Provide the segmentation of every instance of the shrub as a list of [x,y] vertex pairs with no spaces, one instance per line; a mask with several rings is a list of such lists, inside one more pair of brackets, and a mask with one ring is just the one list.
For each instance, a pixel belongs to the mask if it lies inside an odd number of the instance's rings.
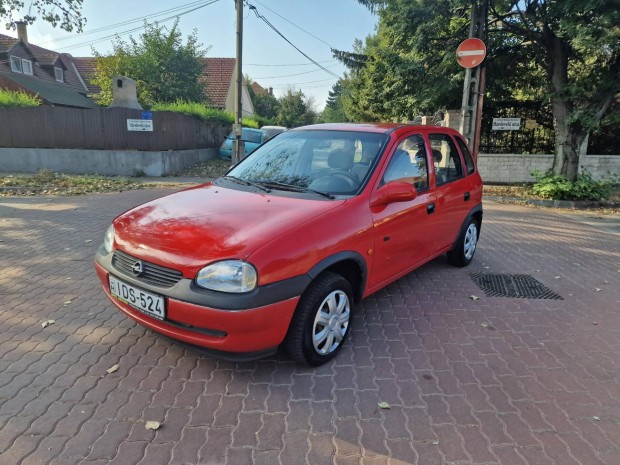
[[[216,122],[233,124],[235,119],[232,113],[221,110],[208,107],[201,103],[195,102],[178,101],[173,103],[157,103],[150,109],[153,111],[167,111],[184,114],[188,116],[194,117],[206,122]],[[259,128],[259,124],[254,118],[243,118],[242,124],[246,127]]]
[[613,192],[612,185],[613,181],[595,181],[590,173],[585,171],[579,174],[574,182],[569,181],[564,175],[556,175],[551,170],[546,173],[534,172],[532,174],[537,180],[532,189],[533,194],[545,198],[556,200],[591,200],[593,201],[607,199]]
[[13,91],[2,89],[0,89],[0,108],[35,107],[41,105],[41,102],[37,96],[33,96],[22,91]]

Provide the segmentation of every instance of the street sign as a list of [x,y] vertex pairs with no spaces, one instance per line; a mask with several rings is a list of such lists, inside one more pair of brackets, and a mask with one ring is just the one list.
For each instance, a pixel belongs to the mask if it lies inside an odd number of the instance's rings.
[[127,131],[153,132],[153,122],[154,121],[150,120],[127,119]]
[[520,130],[521,124],[521,118],[493,118],[492,125],[492,130]]
[[141,119],[144,120],[152,120],[153,118],[153,113],[150,111],[142,111],[141,114]]
[[483,41],[477,38],[470,38],[463,41],[458,47],[456,53],[457,60],[460,65],[465,68],[473,68],[479,65],[483,61],[486,56],[486,47]]

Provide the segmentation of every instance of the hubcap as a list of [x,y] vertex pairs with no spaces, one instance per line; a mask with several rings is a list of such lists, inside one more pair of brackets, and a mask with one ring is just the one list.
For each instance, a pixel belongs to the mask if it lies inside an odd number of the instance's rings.
[[341,343],[348,328],[350,315],[350,303],[346,292],[337,290],[330,293],[323,301],[319,307],[314,321],[312,337],[314,349],[321,355],[326,355],[337,349]]
[[470,260],[473,256],[476,248],[477,242],[477,227],[475,223],[471,223],[467,229],[464,244],[464,255],[467,260]]

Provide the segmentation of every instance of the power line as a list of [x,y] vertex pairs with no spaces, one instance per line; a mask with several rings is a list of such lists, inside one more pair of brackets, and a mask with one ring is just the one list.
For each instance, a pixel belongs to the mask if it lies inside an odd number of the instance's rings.
[[264,4],[258,0],[254,0],[254,1],[273,13],[279,17],[305,33],[316,39],[321,42],[330,47],[330,49],[335,48],[334,46],[328,43],[319,37],[308,31],[299,26],[290,20],[284,17]]
[[[244,66],[249,66],[270,67],[275,67],[296,66],[311,66],[315,64],[313,63],[303,63],[281,64],[268,64],[244,63]],[[338,60],[333,59],[331,60],[319,61],[316,63],[328,63],[335,62]]]
[[[320,69],[316,69],[314,70],[298,73],[286,75],[273,76],[259,77],[254,77],[252,78],[256,80],[259,79],[271,79],[289,77],[308,74],[315,73],[321,71]],[[326,69],[333,68],[338,65],[334,65],[326,67]]]
[[339,76],[326,68],[314,60],[296,46],[287,38],[272,24],[262,15],[258,11],[254,5],[248,4],[249,8],[254,11],[255,15],[271,28],[275,32],[300,53],[306,58],[314,64],[321,69],[334,77],[339,78]]
[[293,83],[281,84],[272,85],[271,87],[284,87],[294,85],[306,84],[313,83],[324,82],[329,81],[333,81],[333,78],[328,78],[328,79],[309,81]]

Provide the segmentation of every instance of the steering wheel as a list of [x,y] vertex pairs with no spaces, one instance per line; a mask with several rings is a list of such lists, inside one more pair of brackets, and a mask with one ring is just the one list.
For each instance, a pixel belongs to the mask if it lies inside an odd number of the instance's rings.
[[337,177],[341,179],[343,179],[350,185],[351,189],[352,190],[358,187],[359,185],[359,181],[356,176],[351,173],[347,171],[335,171],[328,174],[329,177]]

